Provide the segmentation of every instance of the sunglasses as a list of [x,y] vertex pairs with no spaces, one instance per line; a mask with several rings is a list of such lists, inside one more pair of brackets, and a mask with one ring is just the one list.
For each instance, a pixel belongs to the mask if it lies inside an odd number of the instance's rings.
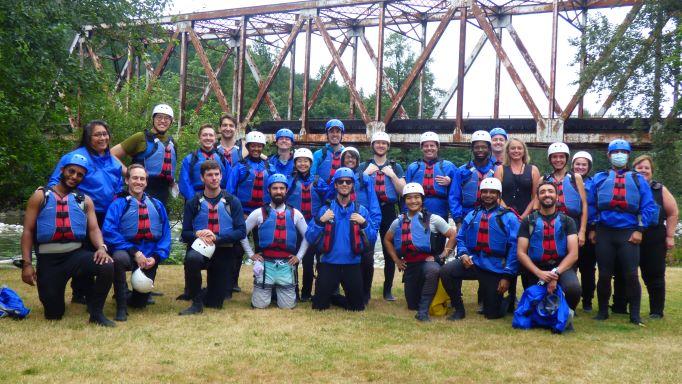
[[340,179],[335,182],[338,185],[352,185],[354,184],[354,180],[350,179]]

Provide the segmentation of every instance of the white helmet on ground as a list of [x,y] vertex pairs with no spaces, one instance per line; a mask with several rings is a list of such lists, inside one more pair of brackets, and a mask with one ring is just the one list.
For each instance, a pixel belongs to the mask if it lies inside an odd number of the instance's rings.
[[166,114],[172,118],[174,118],[174,113],[172,107],[166,104],[157,104],[153,109],[152,113],[152,117],[158,113]]
[[308,148],[299,148],[294,151],[294,157],[293,155],[294,160],[301,157],[311,159],[309,160],[314,161],[313,154]]
[[208,245],[200,238],[196,238],[194,242],[192,243],[191,248],[199,253],[205,257],[206,257],[210,259],[212,256],[215,250],[215,244]]
[[565,143],[561,142],[557,142],[552,144],[548,147],[547,157],[549,158],[552,154],[559,153],[565,153],[567,157],[567,159],[570,154],[570,151],[568,147]]
[[583,151],[579,151],[575,153],[572,159],[572,163],[573,162],[578,158],[584,158],[588,160],[591,165],[593,161],[591,154],[589,152]]
[[471,143],[475,142],[476,141],[484,141],[491,144],[492,140],[489,132],[482,130],[478,130],[473,133],[471,137]]
[[482,180],[479,187],[479,190],[496,190],[500,192],[501,194],[502,190],[502,185],[499,179],[490,177],[489,177]]
[[145,275],[141,268],[138,268],[132,273],[131,282],[133,289],[141,293],[148,293],[152,291],[153,287],[153,280]]
[[425,142],[429,141],[433,141],[437,143],[439,145],[440,143],[438,135],[434,132],[429,131],[422,133],[420,139],[420,146]]
[[256,131],[250,131],[246,136],[245,140],[247,145],[250,143],[259,143],[264,145],[266,144],[266,140],[265,136],[262,132]]
[[343,149],[341,153],[341,158],[343,158],[344,154],[347,152],[351,152],[355,153],[356,156],[359,160],[360,158],[360,154],[358,150],[355,147],[349,146]]
[[418,193],[424,196],[424,190],[421,184],[417,183],[407,183],[403,189],[402,195],[403,197],[409,194],[416,193]]
[[386,132],[380,131],[379,132],[375,132],[372,136],[371,140],[371,144],[375,142],[376,141],[385,141],[389,143],[390,145],[390,137]]

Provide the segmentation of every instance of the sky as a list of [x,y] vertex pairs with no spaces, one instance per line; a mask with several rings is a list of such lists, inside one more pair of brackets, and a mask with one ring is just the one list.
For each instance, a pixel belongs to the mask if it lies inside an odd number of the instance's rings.
[[[495,53],[491,44],[487,42],[465,79],[464,86],[464,116],[484,118],[493,116]],[[512,24],[549,85],[551,34],[551,13],[537,15],[513,16]],[[579,37],[579,31],[560,17],[558,29],[557,66],[556,76],[557,86],[556,97],[560,106],[566,106],[578,87],[571,83],[578,79],[578,65],[571,65],[578,50],[569,44],[569,39]],[[459,21],[452,20],[432,53],[430,67],[435,77],[436,87],[447,90],[456,78],[459,31]],[[543,115],[548,116],[548,101],[507,32],[503,32],[502,41],[503,47]],[[287,2],[286,0],[230,0],[226,1],[204,0],[175,0],[168,13],[175,14]],[[506,70],[502,65],[500,95],[500,118],[531,117],[530,113]],[[376,70],[362,47],[358,52],[358,85],[366,95],[374,93]],[[321,66],[327,66],[332,58],[320,37],[313,35],[313,45],[311,59],[311,73],[315,74]],[[588,93],[585,98],[585,109],[596,113],[606,95]],[[482,34],[481,30],[469,24],[467,28],[466,49],[467,56]],[[621,22],[629,8],[605,10],[612,22]],[[296,54],[296,72],[303,73],[304,49],[297,49]],[[377,28],[367,28],[365,33],[376,52]],[[446,117],[455,117],[456,111],[454,96],[446,111]],[[351,50],[347,49],[342,59],[350,71]],[[427,31],[427,42],[436,28],[437,23],[429,23]],[[297,42],[300,46],[304,45],[304,34],[300,33]],[[334,77],[342,84],[343,79],[337,69]],[[413,49],[417,53],[420,49],[415,41]],[[606,115],[617,113],[613,107]],[[394,88],[398,89],[400,85],[394,83]],[[595,13],[605,11],[591,11]]]

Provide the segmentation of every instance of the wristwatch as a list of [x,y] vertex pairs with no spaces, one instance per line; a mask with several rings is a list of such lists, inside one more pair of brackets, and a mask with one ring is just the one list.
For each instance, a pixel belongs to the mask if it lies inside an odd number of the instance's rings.
[[552,272],[559,276],[560,274],[558,268],[559,267],[556,267],[552,269],[551,272]]

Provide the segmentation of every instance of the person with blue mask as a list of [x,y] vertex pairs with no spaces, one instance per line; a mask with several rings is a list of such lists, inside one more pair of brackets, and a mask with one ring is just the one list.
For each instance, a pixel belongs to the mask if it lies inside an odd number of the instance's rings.
[[[211,124],[204,124],[199,129],[198,136],[200,145],[198,149],[190,153],[183,159],[180,171],[178,184],[180,193],[186,201],[192,199],[196,193],[201,192],[204,188],[200,173],[201,164],[210,159],[218,162],[221,166],[223,175],[229,170],[229,165],[219,151],[215,148],[216,136],[214,128]],[[222,187],[225,188],[227,180],[224,178]]]
[[330,184],[332,178],[337,169],[342,166],[341,159],[341,152],[345,147],[341,144],[345,130],[344,124],[339,119],[331,119],[326,123],[325,128],[327,142],[324,147],[314,152],[314,158],[312,167],[310,173],[318,177],[326,183]]
[[500,127],[496,127],[491,129],[489,133],[491,138],[492,159],[496,167],[503,164],[505,160],[505,147],[508,140],[508,136],[506,130]]
[[589,232],[590,240],[596,244],[598,271],[597,291],[599,310],[595,320],[605,320],[609,317],[608,306],[611,294],[611,281],[614,275],[616,265],[620,265],[620,270],[625,273],[626,296],[630,305],[630,322],[637,325],[643,325],[640,317],[641,289],[638,272],[640,257],[640,246],[643,230],[658,223],[659,209],[654,199],[650,185],[644,177],[636,172],[627,168],[631,147],[629,143],[621,138],[609,142],[607,153],[612,168],[596,174],[593,179],[593,188],[591,192],[596,206],[596,231]]
[[274,172],[282,174],[288,177],[293,173],[294,167],[293,151],[292,149],[295,142],[295,137],[293,132],[285,127],[277,131],[275,135],[275,144],[277,148],[277,153],[269,156],[268,161]]

